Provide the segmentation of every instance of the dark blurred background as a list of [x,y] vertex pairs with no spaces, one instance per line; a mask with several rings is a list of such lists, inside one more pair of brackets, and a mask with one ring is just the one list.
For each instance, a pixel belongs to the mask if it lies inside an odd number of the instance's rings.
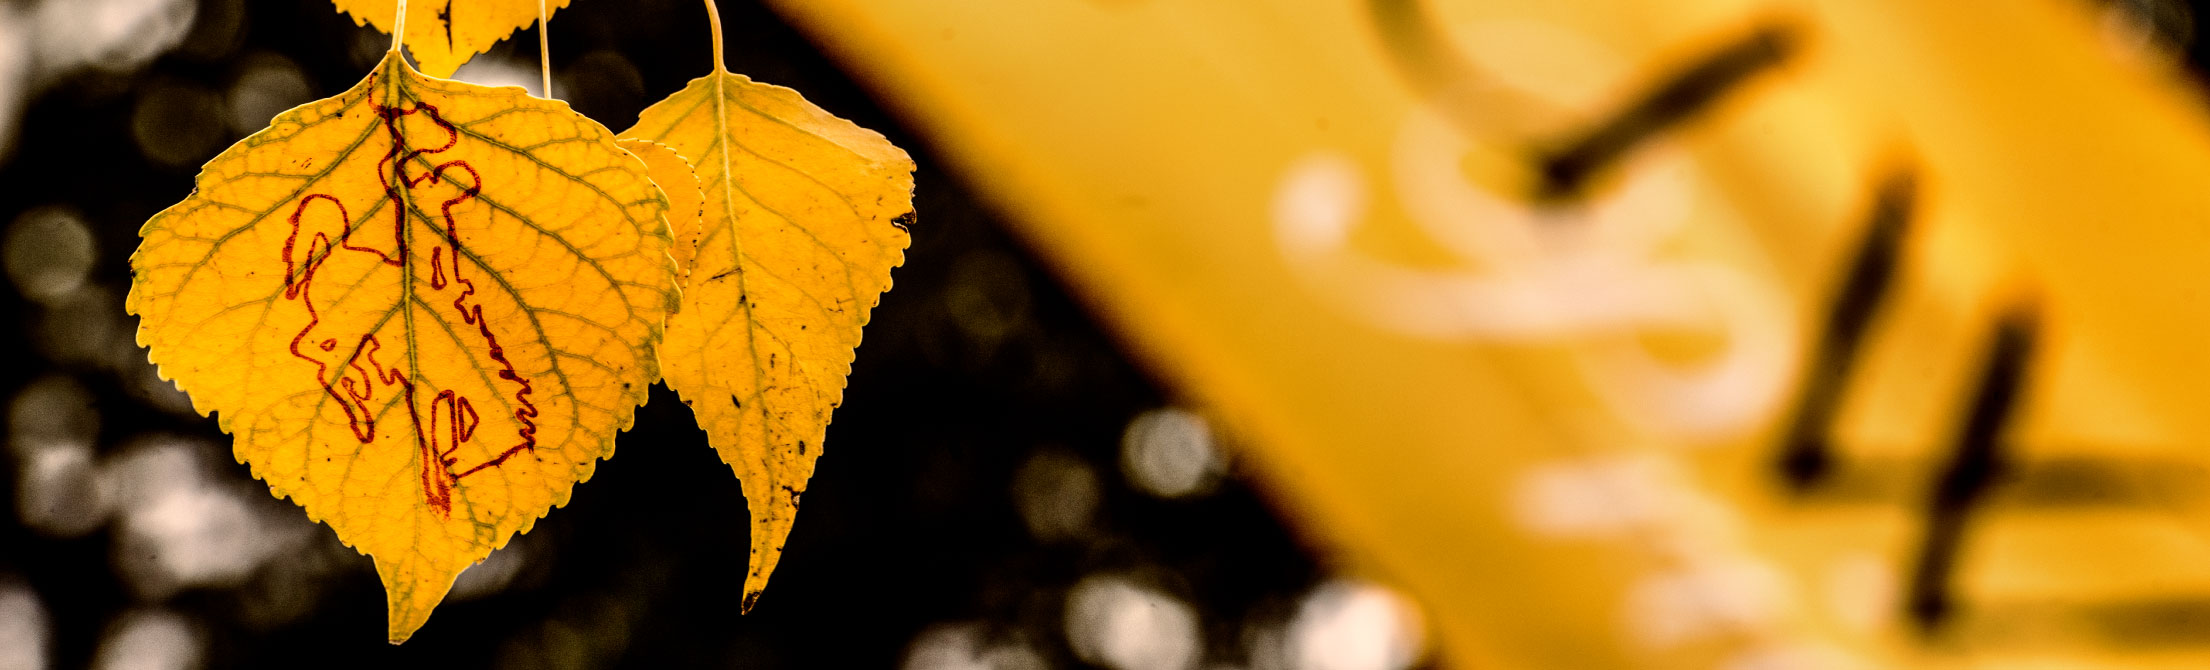
[[[353,85],[390,42],[316,0],[0,0],[0,223],[8,289],[0,291],[6,454],[0,466],[0,668],[401,667],[1041,668],[1398,670],[1426,665],[1417,613],[1398,595],[1348,573],[1333,553],[1285,525],[1233,456],[1234,440],[1145,375],[962,182],[933,159],[934,152],[776,15],[744,0],[722,2],[732,70],[796,89],[829,111],[885,133],[919,162],[913,247],[870,327],[784,560],[754,613],[737,615],[747,543],[740,488],[674,396],[662,388],[574,500],[465,575],[425,628],[403,647],[385,644],[383,594],[369,562],[247,475],[222,435],[146,363],[122,304],[138,225],[187,194],[199,165],[282,110]],[[551,23],[556,96],[617,131],[710,65],[704,15],[694,0],[576,0]],[[2110,38],[2201,68],[2192,6],[2170,0],[2099,2]],[[458,79],[537,88],[536,36],[527,29],[464,68]]]

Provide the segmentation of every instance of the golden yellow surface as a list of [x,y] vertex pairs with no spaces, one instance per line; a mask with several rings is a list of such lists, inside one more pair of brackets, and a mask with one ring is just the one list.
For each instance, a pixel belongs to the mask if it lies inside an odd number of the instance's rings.
[[861,333],[911,239],[903,226],[912,220],[913,162],[878,134],[826,113],[791,89],[759,83],[717,67],[714,72],[641,112],[639,122],[621,136],[663,143],[694,165],[705,194],[703,218],[679,313],[668,320],[667,337],[659,353],[666,382],[689,404],[712,445],[740,480],[749,508],[751,549],[743,607],[749,610],[778,562],[835,408],[839,405]]
[[645,162],[654,183],[660,187],[669,200],[668,217],[674,242],[669,251],[677,264],[679,278],[688,279],[699,244],[704,213],[704,192],[694,168],[686,159],[664,144],[641,139],[619,139],[616,143]]
[[[1864,0],[1555,3],[1532,0],[1221,0],[794,0],[777,3],[929,136],[1151,363],[1252,437],[1249,455],[1291,516],[1424,604],[1447,665],[1474,668],[1961,668],[2210,667],[2210,545],[2203,532],[2208,413],[2198,388],[2210,371],[2210,301],[2198,274],[2210,263],[2210,124],[2178,76],[2084,1],[1964,3]],[[1545,157],[1611,120],[1676,74],[1757,34],[1785,35],[1785,56],[1604,164],[1579,190],[1534,198]],[[1929,624],[1911,607],[1946,481],[2002,324],[2032,333],[2014,411],[1996,433],[1999,475],[1968,506],[1944,589],[1952,608]],[[1882,193],[1907,217],[1884,292],[1811,434],[1830,441],[1831,469],[1815,486],[1789,483],[1782,457]]]
[[389,594],[389,639],[401,642],[420,627],[460,573],[561,504],[612,449],[660,372],[653,351],[678,297],[664,198],[643,163],[616,145],[612,133],[558,102],[528,97],[520,88],[490,88],[424,77],[392,53],[359,85],[337,96],[292,109],[207,164],[192,196],[148,221],[131,265],[135,281],[127,303],[152,361],[235,439],[235,454],[280,497],[290,497],[347,544],[373,557]]
[[[423,72],[435,77],[449,77],[463,64],[518,30],[535,24],[539,18],[540,1],[547,16],[568,5],[570,0],[409,0],[405,5],[407,10],[405,45]],[[388,34],[394,31],[398,0],[332,0],[338,9],[352,16],[357,25],[370,25]]]

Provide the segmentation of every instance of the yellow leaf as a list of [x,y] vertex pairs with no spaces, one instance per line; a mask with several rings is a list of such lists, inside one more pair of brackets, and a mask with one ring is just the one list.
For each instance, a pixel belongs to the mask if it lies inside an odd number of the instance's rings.
[[[416,0],[408,4],[406,45],[424,73],[441,78],[450,77],[459,66],[517,30],[534,24],[539,18],[539,0]],[[332,0],[338,9],[351,15],[357,24],[371,25],[388,35],[394,28],[396,0]],[[567,6],[570,0],[543,0],[543,8],[547,15]]]
[[1226,420],[1279,505],[1345,555],[1345,568],[1401,584],[1425,607],[1442,665],[1482,668],[2210,668],[2204,637],[2148,636],[2210,598],[2202,380],[2210,375],[2208,265],[2210,126],[2198,86],[2155,47],[2112,37],[2111,14],[2081,2],[1956,3],[1913,0],[1615,3],[1470,0],[1119,2],[780,0],[770,3],[893,100],[1013,215],[1009,220],[1170,383]]
[[688,278],[699,242],[704,211],[704,193],[691,163],[664,144],[640,139],[618,139],[617,144],[644,161],[654,182],[663,190],[669,201],[668,218],[674,242],[670,252],[677,264],[679,277]]
[[488,88],[425,77],[389,55],[368,78],[342,94],[288,111],[205,166],[192,196],[149,220],[132,263],[135,280],[127,307],[142,318],[138,338],[160,369],[235,438],[235,454],[278,495],[292,498],[349,545],[373,557],[388,594],[390,640],[402,641],[421,625],[461,571],[530,527],[607,457],[658,373],[653,351],[677,292],[662,196],[639,161],[616,146],[610,132],[559,102],[530,98],[517,88]]
[[705,216],[694,268],[686,284],[682,308],[668,323],[668,337],[660,352],[667,383],[690,405],[711,443],[741,481],[751,519],[751,552],[744,607],[749,609],[777,563],[835,407],[839,405],[861,331],[909,243],[913,162],[878,134],[826,113],[787,88],[762,84],[719,69],[648,109],[623,137],[661,141],[692,161],[705,190]]

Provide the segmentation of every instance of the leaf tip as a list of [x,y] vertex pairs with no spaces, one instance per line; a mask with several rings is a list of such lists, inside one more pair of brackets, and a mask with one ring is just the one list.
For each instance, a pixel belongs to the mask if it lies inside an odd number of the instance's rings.
[[436,567],[424,564],[423,559],[387,561],[377,556],[375,563],[387,597],[387,641],[394,646],[403,643],[422,627],[450,589],[460,570]]
[[388,609],[388,620],[387,641],[389,645],[398,646],[407,641],[426,621],[426,616],[415,617],[402,612],[400,603],[394,600],[389,603]]

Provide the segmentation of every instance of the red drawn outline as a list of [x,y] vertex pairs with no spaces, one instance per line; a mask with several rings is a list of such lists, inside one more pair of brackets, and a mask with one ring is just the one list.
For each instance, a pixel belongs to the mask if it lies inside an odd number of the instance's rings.
[[[375,166],[392,210],[393,253],[351,243],[354,222],[341,201],[329,194],[317,193],[303,196],[288,219],[293,230],[283,243],[282,256],[286,268],[284,298],[301,302],[308,314],[308,323],[291,339],[291,355],[315,365],[315,382],[344,409],[353,435],[364,445],[376,441],[375,418],[369,405],[378,384],[398,387],[409,410],[422,469],[425,503],[444,518],[450,518],[452,486],[464,477],[501,465],[516,454],[535,449],[537,408],[530,398],[534,384],[517,372],[483,314],[482,305],[468,302],[475,294],[475,283],[461,273],[462,244],[452,208],[480,195],[482,177],[464,160],[446,161],[419,175],[408,177],[405,167],[417,157],[442,153],[457,144],[458,129],[442,118],[434,104],[418,103],[412,108],[372,105],[393,145]],[[514,383],[516,443],[477,465],[455,472],[460,446],[473,441],[480,419],[470,399],[451,389],[439,390],[430,402],[427,429],[415,397],[415,381],[399,369],[386,367],[375,358],[382,345],[374,333],[364,333],[339,366],[351,368],[332,383],[328,374],[333,364],[301,349],[322,322],[311,291],[315,274],[337,249],[374,254],[378,262],[407,272],[406,193],[425,184],[454,184],[446,173],[450,169],[467,172],[471,183],[458,195],[440,203],[444,243],[431,249],[431,291],[442,291],[457,283],[461,288],[450,304],[466,324],[476,326],[488,356],[501,365],[497,378]],[[448,134],[444,144],[435,148],[410,147],[400,127],[400,118],[419,113]],[[334,243],[326,232],[315,231],[302,250],[299,245],[305,215],[317,201],[336,207],[341,233]],[[312,346],[322,352],[334,352],[339,340],[325,337]]]

